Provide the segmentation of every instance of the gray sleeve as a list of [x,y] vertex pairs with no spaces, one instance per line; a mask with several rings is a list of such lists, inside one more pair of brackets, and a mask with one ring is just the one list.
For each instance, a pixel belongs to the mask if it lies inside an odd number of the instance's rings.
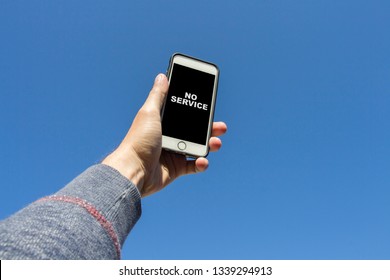
[[89,168],[62,189],[55,194],[38,200],[6,219],[0,222],[0,259],[119,259],[121,248],[127,236],[141,215],[141,200],[139,192],[135,185],[116,170],[103,164],[98,164]]

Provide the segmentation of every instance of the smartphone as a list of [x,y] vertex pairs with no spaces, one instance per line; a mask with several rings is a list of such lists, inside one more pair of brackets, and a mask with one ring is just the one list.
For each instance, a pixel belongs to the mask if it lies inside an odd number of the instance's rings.
[[162,146],[164,149],[183,154],[190,157],[204,157],[208,155],[209,149],[208,141],[211,135],[216,99],[219,75],[219,69],[215,64],[182,54],[176,53],[171,57],[167,74],[169,85],[169,91],[162,112]]

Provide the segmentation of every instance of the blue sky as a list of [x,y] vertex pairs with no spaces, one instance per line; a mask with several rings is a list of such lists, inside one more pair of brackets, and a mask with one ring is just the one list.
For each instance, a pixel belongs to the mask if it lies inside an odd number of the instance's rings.
[[162,192],[143,200],[143,215],[123,247],[124,259],[390,259],[390,252],[390,53],[390,1],[277,1],[273,0],[255,1],[29,1],[6,0],[0,2],[0,173],[1,180],[0,218],[4,218],[32,201],[56,191],[89,166],[98,162],[118,144],[147,95],[157,73],[166,71],[171,53],[181,52],[219,64],[221,73],[215,120],[223,120],[230,126],[220,153],[210,155],[210,168],[206,173],[179,179]]

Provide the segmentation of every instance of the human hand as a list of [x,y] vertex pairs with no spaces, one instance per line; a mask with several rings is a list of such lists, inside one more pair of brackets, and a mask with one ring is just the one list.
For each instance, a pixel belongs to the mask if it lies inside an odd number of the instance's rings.
[[[184,156],[175,153],[162,150],[162,146],[161,109],[168,91],[168,82],[165,74],[159,74],[156,78],[152,89],[147,99],[144,104],[138,112],[127,134],[117,149],[111,154],[104,159],[102,163],[110,166],[116,169],[135,184],[143,197],[150,195],[162,189],[174,180],[180,176],[205,171],[209,164],[208,159],[201,157],[191,161]],[[212,135],[209,141],[210,151],[214,152],[219,150],[222,144],[221,140],[217,137],[226,133],[227,127],[225,123],[221,122],[213,122]]]

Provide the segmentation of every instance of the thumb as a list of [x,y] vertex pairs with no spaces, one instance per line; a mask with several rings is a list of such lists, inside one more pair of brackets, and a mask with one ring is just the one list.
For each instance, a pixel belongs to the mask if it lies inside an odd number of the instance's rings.
[[156,109],[160,112],[164,103],[164,101],[168,91],[168,82],[167,78],[164,74],[160,74],[156,76],[153,87],[150,92],[148,97],[144,105],[145,108],[151,110],[156,110]]

